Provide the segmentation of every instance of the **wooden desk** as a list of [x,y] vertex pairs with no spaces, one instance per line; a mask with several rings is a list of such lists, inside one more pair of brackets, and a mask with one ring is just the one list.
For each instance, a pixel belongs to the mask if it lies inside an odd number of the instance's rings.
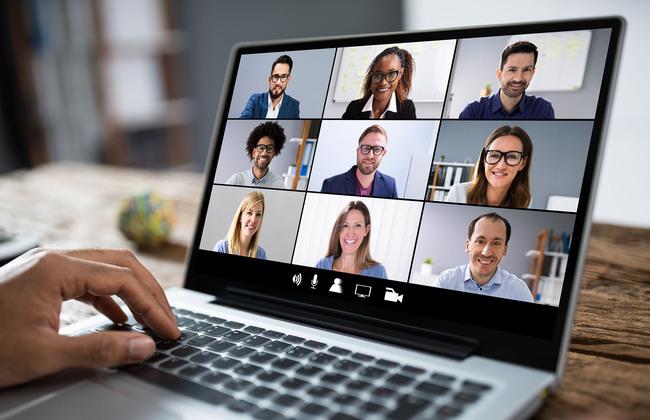
[[[557,393],[551,396],[535,417],[541,419],[573,418],[582,415],[586,418],[650,418],[650,305],[650,230],[603,225],[594,225],[564,380]],[[43,245],[57,247],[133,247],[117,230],[117,214],[121,201],[129,195],[151,190],[173,200],[178,218],[171,245],[154,253],[136,252],[164,286],[182,284],[184,251],[192,236],[203,185],[202,177],[196,174],[175,172],[152,172],[73,164],[56,164],[42,167],[32,171],[16,173],[0,177],[0,226],[41,235]],[[90,312],[81,305],[71,304],[64,308],[63,321],[71,321]]]

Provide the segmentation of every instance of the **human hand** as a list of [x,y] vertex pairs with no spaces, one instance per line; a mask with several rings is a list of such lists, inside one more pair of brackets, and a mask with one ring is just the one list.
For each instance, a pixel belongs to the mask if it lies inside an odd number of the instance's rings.
[[90,249],[86,250],[58,250],[36,249],[26,253],[0,268],[0,331],[4,335],[0,347],[0,387],[18,384],[70,367],[107,367],[146,360],[155,352],[155,344],[151,338],[143,334],[127,332],[104,332],[75,337],[58,335],[61,306],[64,300],[75,299],[92,305],[116,324],[127,322],[127,316],[111,296],[116,295],[123,299],[138,322],[152,328],[158,335],[173,340],[180,336],[173,313],[160,286],[153,276],[135,257],[130,251]]

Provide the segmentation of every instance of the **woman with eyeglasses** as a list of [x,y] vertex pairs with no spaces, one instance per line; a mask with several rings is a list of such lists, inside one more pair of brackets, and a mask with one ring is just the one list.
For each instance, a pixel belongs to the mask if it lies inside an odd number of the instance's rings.
[[384,266],[372,258],[370,254],[370,238],[371,224],[370,213],[366,205],[360,201],[351,201],[338,216],[331,233],[327,256],[317,262],[316,268],[319,268],[386,279],[387,275]]
[[218,252],[263,259],[267,259],[265,251],[259,244],[260,238],[260,231],[263,219],[265,208],[264,195],[260,192],[254,191],[247,194],[243,199],[233,217],[226,239],[221,240],[214,246],[214,251]]
[[394,46],[386,49],[376,56],[367,69],[362,88],[362,99],[351,101],[342,117],[344,119],[416,119],[415,103],[407,98],[411,88],[415,65],[412,55],[406,50]]
[[480,154],[475,170],[473,181],[453,185],[444,201],[451,202],[517,208],[529,208],[532,203],[529,181],[533,149],[532,141],[526,132],[520,127],[504,125],[493,130],[486,140]]

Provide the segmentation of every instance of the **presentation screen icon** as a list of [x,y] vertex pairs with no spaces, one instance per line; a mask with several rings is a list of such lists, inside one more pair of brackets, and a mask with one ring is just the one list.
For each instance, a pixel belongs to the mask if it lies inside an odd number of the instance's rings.
[[383,298],[387,301],[394,302],[399,302],[401,303],[403,299],[403,294],[398,294],[393,288],[387,287],[385,293],[385,297]]
[[372,288],[371,286],[357,284],[355,288],[355,295],[362,298],[366,298],[370,296]]

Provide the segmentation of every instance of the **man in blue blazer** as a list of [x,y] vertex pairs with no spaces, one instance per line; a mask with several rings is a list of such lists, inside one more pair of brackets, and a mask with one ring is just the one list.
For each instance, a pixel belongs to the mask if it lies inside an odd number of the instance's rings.
[[286,119],[299,118],[299,102],[285,93],[287,87],[290,79],[293,62],[291,58],[287,55],[283,55],[277,58],[272,66],[271,74],[268,79],[269,84],[269,88],[268,92],[252,94],[239,118],[254,119]]
[[378,125],[371,125],[360,136],[357,149],[357,164],[353,166],[347,172],[325,179],[322,185],[321,192],[325,192],[350,195],[396,198],[398,197],[396,187],[395,179],[387,175],[380,173],[377,169],[387,152],[387,135],[384,129]]

